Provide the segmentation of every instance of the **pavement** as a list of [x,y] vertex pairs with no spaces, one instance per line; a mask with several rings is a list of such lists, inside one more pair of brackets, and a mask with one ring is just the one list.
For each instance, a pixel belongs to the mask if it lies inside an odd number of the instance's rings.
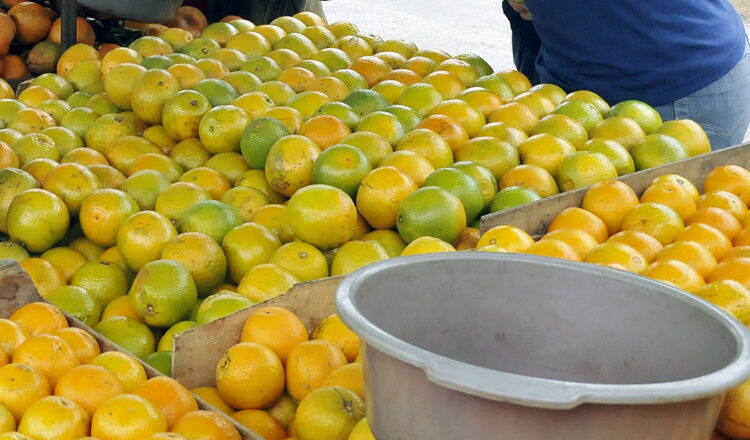
[[[485,59],[495,70],[515,68],[512,58],[510,27],[501,9],[501,0],[331,0],[322,2],[328,23],[343,20],[356,24],[362,32],[373,33],[385,39],[402,39],[413,42],[420,48],[439,48],[453,55],[468,52],[475,53]],[[743,19],[750,36],[750,0],[732,0]],[[745,141],[750,141],[750,128],[745,137]]]

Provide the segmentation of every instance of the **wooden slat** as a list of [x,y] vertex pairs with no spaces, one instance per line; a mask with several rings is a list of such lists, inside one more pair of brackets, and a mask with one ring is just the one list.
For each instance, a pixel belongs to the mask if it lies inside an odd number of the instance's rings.
[[[750,168],[750,143],[738,146],[732,147],[670,164],[641,171],[617,178],[628,185],[638,194],[642,194],[654,178],[664,174],[678,174],[688,179],[700,189],[707,174],[716,167],[723,165],[732,164]],[[535,202],[507,210],[483,216],[481,220],[481,233],[495,226],[502,225],[512,225],[523,229],[534,237],[539,237],[545,233],[550,222],[556,215],[566,208],[574,206],[580,206],[587,188],[582,188],[542,199]]]

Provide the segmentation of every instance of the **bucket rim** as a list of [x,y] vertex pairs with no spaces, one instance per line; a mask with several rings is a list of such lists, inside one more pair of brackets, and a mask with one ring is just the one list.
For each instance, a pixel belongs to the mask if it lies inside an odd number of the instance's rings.
[[[646,278],[633,273],[601,266],[541,256],[509,253],[460,252],[415,255],[384,260],[364,267],[346,276],[336,290],[336,307],[341,320],[368,345],[401,361],[423,370],[428,380],[437,385],[456,391],[491,400],[547,409],[570,409],[585,403],[604,404],[654,404],[687,401],[714,396],[742,383],[750,376],[750,330],[724,310],[695,295],[691,294],[669,284]],[[675,381],[635,384],[607,384],[578,382],[534,377],[477,366],[434,353],[399,339],[379,328],[360,313],[355,305],[357,288],[368,278],[390,268],[435,262],[448,260],[463,261],[491,260],[520,262],[545,267],[553,267],[576,271],[586,276],[611,277],[649,289],[658,288],[673,299],[685,303],[707,314],[725,328],[734,338],[737,348],[734,358],[723,367],[703,375]]]

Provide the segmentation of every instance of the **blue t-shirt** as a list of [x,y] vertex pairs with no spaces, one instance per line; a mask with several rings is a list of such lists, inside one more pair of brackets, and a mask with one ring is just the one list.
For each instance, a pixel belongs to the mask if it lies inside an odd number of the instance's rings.
[[586,89],[596,92],[611,104],[628,99],[638,99],[655,106],[667,103],[686,96],[716,81],[735,66],[743,54],[746,42],[745,31],[741,18],[728,0],[652,0],[647,2],[632,0],[526,0],[526,4],[533,16],[533,23],[543,42],[537,60],[537,68],[541,82],[557,84],[567,91]]

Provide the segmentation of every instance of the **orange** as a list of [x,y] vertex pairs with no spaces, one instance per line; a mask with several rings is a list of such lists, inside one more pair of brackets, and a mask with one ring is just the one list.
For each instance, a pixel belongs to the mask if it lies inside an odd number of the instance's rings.
[[731,240],[735,238],[742,230],[742,225],[739,220],[728,211],[720,208],[712,207],[697,209],[691,217],[687,219],[686,224],[701,223],[711,226],[719,230],[727,236]]
[[35,369],[22,364],[13,363],[0,367],[0,403],[8,409],[14,417],[16,422],[20,421],[23,415],[32,404],[42,398],[51,394],[51,390],[48,382],[44,375]]
[[327,261],[321,250],[309,243],[298,241],[294,241],[285,244],[275,250],[268,261],[269,263],[280,266],[281,268],[290,273],[301,281],[309,281],[329,276],[329,270]]
[[183,435],[190,439],[213,440],[240,440],[242,438],[237,430],[227,417],[221,414],[212,411],[198,410],[189,413],[183,416],[172,429],[172,432]]
[[520,157],[522,163],[540,166],[548,171],[553,177],[557,177],[561,165],[564,159],[576,151],[575,147],[568,141],[548,133],[542,133],[530,137],[522,142],[518,149]]
[[167,244],[162,251],[161,258],[175,260],[184,266],[190,273],[196,286],[199,295],[204,295],[220,284],[225,278],[227,265],[225,256],[219,244],[214,241],[208,236],[200,232],[187,232],[180,234]]
[[411,178],[418,186],[422,186],[425,180],[435,169],[431,163],[422,155],[416,152],[409,150],[403,150],[390,153],[382,159],[379,165],[380,167],[393,166]]
[[727,191],[711,191],[701,195],[696,202],[696,208],[713,207],[724,209],[734,215],[738,220],[743,221],[746,216],[748,211],[747,208],[740,198],[734,194]]
[[542,118],[555,110],[556,104],[541,93],[528,91],[515,96],[513,102],[517,102],[525,105],[531,109],[538,118]]
[[464,127],[460,124],[456,122],[448,116],[440,114],[426,116],[415,128],[419,129],[424,128],[431,130],[435,132],[445,139],[451,149],[454,153],[470,139]]
[[326,379],[323,385],[324,387],[335,386],[340,386],[348,389],[356,393],[360,398],[365,399],[365,388],[362,364],[359,362],[354,362],[340,367],[332,372]]
[[86,166],[95,165],[93,164],[109,165],[109,163],[104,155],[97,151],[89,148],[81,147],[77,147],[67,153],[61,158],[60,163],[75,163]]
[[149,400],[161,411],[165,418],[168,428],[172,428],[182,416],[192,411],[198,410],[198,406],[196,401],[188,389],[175,380],[165,376],[158,376],[148,380],[133,390],[133,393]]
[[179,181],[193,183],[207,190],[215,201],[220,199],[223,194],[231,188],[231,182],[219,172],[205,166],[194,168],[186,172],[180,177]]
[[477,109],[468,103],[460,99],[449,99],[440,103],[430,110],[429,115],[438,114],[442,114],[450,117],[464,127],[469,137],[473,137],[479,132],[486,122],[484,115]]
[[503,122],[488,122],[476,136],[489,136],[496,137],[503,141],[511,144],[515,147],[520,146],[522,142],[529,137],[521,130],[510,124]]
[[495,74],[503,78],[510,84],[514,91],[516,95],[523,93],[527,91],[532,87],[531,83],[525,75],[519,71],[515,70],[503,70],[495,72]]
[[15,39],[22,44],[32,44],[44,39],[50,29],[51,23],[50,15],[42,5],[30,2],[14,2],[12,7],[7,12],[8,16],[12,17],[16,25]]
[[14,363],[20,363],[31,367],[42,373],[47,379],[51,387],[55,386],[62,375],[72,368],[80,364],[80,362],[77,357],[71,346],[60,337],[44,334],[43,335],[33,336],[20,345],[14,352],[12,359]]
[[621,266],[626,270],[636,273],[640,273],[646,268],[647,264],[644,257],[634,248],[624,243],[612,241],[599,244],[589,252],[586,256],[583,261],[590,263],[606,265],[613,264],[617,264]]
[[159,259],[164,247],[178,234],[170,221],[163,216],[153,211],[142,211],[128,217],[122,224],[117,234],[117,246],[124,261],[132,270],[137,271],[148,262]]
[[419,128],[411,131],[403,135],[396,146],[395,151],[409,150],[424,156],[431,164],[436,169],[446,167],[451,165],[454,161],[453,152],[445,139],[435,132],[424,128]]
[[83,364],[91,362],[94,358],[100,354],[99,344],[93,336],[83,329],[72,327],[68,327],[54,331],[53,335],[61,338],[70,345],[79,360]]
[[65,275],[63,270],[46,260],[41,258],[26,258],[19,263],[22,269],[28,273],[36,289],[43,297],[58,287],[64,286],[66,283]]
[[687,264],[681,261],[672,259],[657,260],[646,268],[642,273],[643,276],[671,284],[690,293],[695,293],[706,284],[697,271]]
[[[300,281],[294,274],[277,264],[269,263],[263,263],[255,266],[246,272],[235,289],[238,293],[253,302],[262,302],[280,295],[289,290],[292,286]],[[321,277],[316,275],[315,278]]]
[[91,419],[91,435],[102,440],[141,440],[157,432],[163,432],[167,430],[167,424],[164,417],[158,407],[143,397],[132,394],[120,394],[104,402],[94,413]]
[[585,231],[579,229],[567,228],[555,230],[546,234],[542,238],[542,240],[553,240],[562,242],[570,246],[576,253],[579,260],[583,259],[598,243],[592,235]]
[[724,254],[732,248],[732,242],[719,230],[706,224],[700,223],[695,223],[688,226],[681,232],[676,235],[674,239],[675,242],[684,241],[695,241],[700,243],[710,250],[717,260],[721,260]]
[[0,169],[11,168],[19,168],[19,161],[17,156],[13,149],[4,142],[0,143]]
[[319,115],[312,117],[303,123],[299,129],[298,134],[306,137],[314,142],[322,150],[339,143],[347,136],[351,134],[351,131],[347,125],[339,119],[333,116],[327,115]]
[[289,201],[287,213],[287,220],[296,236],[322,249],[328,249],[337,247],[352,238],[356,221],[356,208],[354,203],[348,195],[339,189],[331,186],[315,184],[301,189],[294,194]]
[[[222,247],[226,256],[229,275],[232,280],[238,283],[247,271],[258,265],[266,262],[282,244],[272,230],[260,223],[246,223],[231,230],[226,234],[222,243]],[[272,205],[268,205],[259,211],[260,212]],[[284,212],[287,207],[283,206]]]
[[95,357],[91,364],[101,366],[112,372],[117,378],[126,393],[130,393],[147,380],[146,373],[140,362],[132,356],[122,352],[114,351],[107,351]]
[[519,157],[518,150],[510,144],[493,137],[484,136],[471,139],[456,151],[455,158],[456,162],[465,161],[472,161],[481,165],[490,170],[496,179],[500,180],[505,173],[519,164]]
[[602,138],[612,140],[619,143],[629,151],[637,144],[644,140],[646,136],[643,130],[635,120],[622,116],[612,116],[605,119],[589,131],[589,139]]
[[627,231],[621,231],[611,236],[607,241],[623,243],[630,246],[639,252],[644,258],[647,263],[651,263],[655,259],[657,254],[663,247],[661,243],[655,238],[647,233],[633,230],[629,230]]
[[290,352],[286,364],[286,378],[287,390],[295,402],[299,402],[312,391],[322,386],[327,376],[341,366],[346,364],[347,360],[340,348],[325,340],[312,340],[297,344]]
[[694,200],[690,193],[680,184],[673,182],[663,182],[650,185],[641,196],[640,200],[642,203],[651,202],[661,203],[670,207],[676,211],[684,221],[688,220],[696,211],[696,205]]
[[194,395],[201,399],[215,408],[227,414],[231,414],[235,410],[224,402],[219,395],[217,389],[214,387],[203,386],[205,387],[195,387],[190,390]]
[[737,165],[726,165],[715,168],[706,177],[703,184],[703,193],[720,190],[731,192],[740,198],[746,206],[750,205],[750,171]]
[[7,127],[15,130],[23,134],[38,133],[47,128],[55,126],[56,124],[52,116],[42,110],[31,108],[25,108],[16,112],[7,122]]
[[[220,396],[226,403],[235,408],[242,409],[256,409],[263,408],[271,404],[280,396],[284,389],[284,368],[278,357],[269,347],[253,342],[240,342],[229,349],[218,363],[216,374],[216,385]],[[179,432],[176,426],[174,431]]]
[[76,163],[62,163],[49,172],[45,178],[42,187],[46,190],[56,195],[62,199],[71,214],[77,215],[81,207],[82,202],[84,198],[99,188],[99,182],[95,175],[85,167]]
[[604,117],[610,108],[609,104],[597,94],[591,91],[587,90],[578,90],[570,93],[565,97],[564,101],[582,101],[590,104],[597,108],[601,115]]
[[292,312],[283,308],[270,306],[255,310],[248,318],[242,328],[241,337],[241,342],[254,342],[259,343],[273,350],[282,362],[285,363],[290,350],[297,344],[308,340],[308,332],[301,320]]
[[687,179],[682,176],[675,174],[663,174],[656,178],[651,182],[653,184],[665,182],[674,182],[679,184],[685,188],[693,197],[697,201],[699,198],[699,193],[696,187]]
[[477,249],[490,245],[495,245],[507,250],[507,252],[522,252],[532,245],[534,241],[528,233],[521,229],[510,225],[498,225],[486,231],[481,235],[479,240],[476,245]]
[[327,96],[332,101],[342,101],[349,95],[350,91],[344,82],[339,79],[332,76],[327,76],[319,78],[315,78],[306,86],[305,91],[316,91],[321,92]]
[[531,132],[530,135],[535,135],[544,133],[548,133],[566,140],[570,142],[577,149],[581,149],[588,139],[587,131],[578,121],[568,116],[561,114],[553,114],[542,117]]
[[356,198],[357,209],[369,224],[375,229],[390,229],[396,227],[396,216],[399,205],[408,195],[417,190],[417,185],[412,179],[394,167],[386,166],[387,167],[376,168],[363,179]]
[[557,194],[559,192],[557,184],[552,176],[548,171],[541,167],[536,165],[517,165],[503,174],[499,181],[499,187],[502,189],[514,186],[519,186],[530,189],[537,193],[542,198]]
[[232,418],[236,421],[261,437],[265,440],[282,440],[286,438],[286,432],[281,424],[272,416],[267,411],[259,410],[245,410],[232,413]]
[[719,261],[721,261],[737,257],[750,257],[750,245],[741,245],[739,246],[735,246],[723,255]]
[[649,202],[647,203],[642,203],[632,209],[623,219],[622,226],[622,230],[634,230],[644,232],[655,237],[664,245],[671,243],[684,228],[684,224],[682,220],[675,210],[668,206],[660,203]]
[[298,189],[311,184],[313,163],[320,153],[318,146],[306,137],[295,135],[288,135],[280,139],[270,147],[266,161],[265,173],[269,186],[274,190],[290,198]]
[[327,438],[333,439],[340,438],[347,438],[359,420],[365,416],[365,404],[354,391],[342,387],[332,386],[322,388],[314,391],[304,400],[299,404],[294,421],[294,431],[300,439]]
[[730,313],[741,322],[746,324],[750,319],[750,315],[747,306],[748,301],[750,301],[750,291],[737,281],[726,279],[711,282],[707,284],[697,292],[696,295],[721,307]]
[[732,243],[736,246],[741,246],[750,245],[750,227],[744,227],[740,232],[735,238]]
[[607,227],[603,220],[592,213],[584,209],[575,207],[571,207],[565,209],[553,218],[548,227],[548,233],[557,229],[570,228],[582,230],[589,233],[593,237],[600,243],[606,241],[608,237],[608,232]]
[[393,70],[391,66],[381,58],[374,56],[362,56],[354,61],[349,65],[349,69],[353,70],[361,74],[365,79],[369,87],[371,87],[377,83],[387,74]]
[[80,365],[67,371],[59,380],[54,390],[55,395],[69,399],[79,405],[91,416],[99,406],[109,399],[124,392],[124,388],[115,375],[108,370],[100,366],[94,365]]
[[694,121],[689,119],[678,119],[676,120],[666,121],[658,127],[657,132],[671,136],[677,139],[686,149],[691,157],[701,154],[710,153],[711,147],[708,137],[702,127]]
[[706,282],[711,282],[721,280],[733,280],[743,284],[746,288],[750,288],[750,257],[736,257],[734,258],[724,260],[720,263],[715,268],[706,279]]
[[11,358],[16,348],[24,342],[29,336],[25,330],[15,322],[4,318],[0,318],[0,347],[9,359]]
[[524,253],[543,256],[566,259],[574,261],[580,261],[581,258],[576,250],[568,244],[562,241],[554,239],[547,238],[538,241],[525,250]]
[[359,354],[359,346],[360,348],[359,338],[349,329],[345,325],[336,314],[332,314],[320,321],[310,334],[310,340],[325,340],[340,348],[346,357],[348,362],[353,362]]
[[51,333],[62,328],[68,327],[67,320],[61,311],[53,305],[42,302],[33,302],[20,307],[10,315],[9,319],[17,324],[31,337],[47,333]]
[[18,432],[35,439],[44,440],[76,440],[88,434],[89,416],[83,408],[71,400],[57,396],[47,396],[34,403],[28,408],[18,424]]
[[684,262],[696,271],[703,278],[707,277],[717,265],[716,259],[707,248],[698,242],[686,241],[680,241],[665,246],[656,256],[656,261],[665,260],[678,260]]
[[584,196],[581,207],[602,219],[606,225],[610,235],[614,234],[620,231],[622,221],[626,214],[639,203],[639,199],[633,190],[626,184],[620,181],[612,180],[599,182],[590,187]]
[[435,70],[424,77],[423,82],[432,85],[439,92],[443,99],[448,100],[455,98],[459,93],[466,89],[465,85],[458,76],[453,73],[446,71],[439,71]]
[[505,122],[523,131],[528,134],[532,132],[534,128],[539,121],[537,114],[528,106],[520,102],[510,102],[499,107],[487,116],[487,122]]

